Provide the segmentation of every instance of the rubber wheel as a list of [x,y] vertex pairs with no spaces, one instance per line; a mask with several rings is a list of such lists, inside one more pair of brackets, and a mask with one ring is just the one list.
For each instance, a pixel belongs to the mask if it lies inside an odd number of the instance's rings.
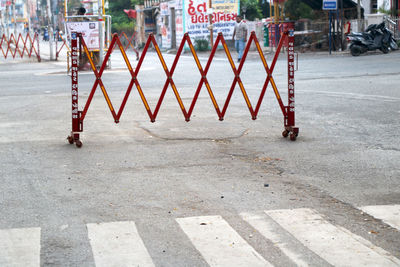
[[297,137],[298,136],[294,133],[291,133],[290,136],[290,140],[292,141],[296,141]]
[[290,131],[285,130],[282,132],[282,136],[286,138],[287,136],[288,138],[289,132]]
[[390,43],[390,46],[391,50],[398,50],[399,49],[398,45],[395,40],[392,39]]
[[382,45],[381,51],[385,54],[389,53],[389,49],[387,45]]
[[358,45],[353,45],[351,48],[351,52],[352,56],[358,56],[360,55],[362,51],[361,52],[361,47],[357,46]]
[[76,147],[81,148],[83,144],[82,143],[80,140],[77,140],[75,141]]
[[67,139],[69,143],[69,144],[73,144],[74,142],[74,141],[73,137],[69,136],[68,135]]

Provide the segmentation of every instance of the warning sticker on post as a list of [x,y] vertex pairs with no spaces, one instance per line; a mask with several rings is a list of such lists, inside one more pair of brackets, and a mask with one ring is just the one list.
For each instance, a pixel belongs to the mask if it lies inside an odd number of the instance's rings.
[[88,48],[91,51],[100,49],[99,34],[99,22],[93,21],[85,21],[83,22],[67,22],[66,27],[68,36],[71,36],[72,31],[73,32],[77,32],[81,33]]

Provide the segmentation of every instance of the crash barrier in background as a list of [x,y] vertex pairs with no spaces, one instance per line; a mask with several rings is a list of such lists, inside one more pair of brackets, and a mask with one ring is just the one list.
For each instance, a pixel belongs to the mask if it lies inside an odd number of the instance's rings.
[[17,38],[12,33],[8,39],[4,33],[0,40],[0,49],[5,59],[10,56],[14,59],[17,57],[23,58],[25,56],[29,58],[36,57],[39,63],[41,60],[40,56],[39,41],[39,37],[37,33],[35,33],[32,39],[29,33],[24,37],[22,34],[19,34]]
[[[140,59],[139,58],[139,53],[135,45],[137,37],[137,32],[134,32],[130,38],[129,39],[125,32],[123,32],[118,36],[122,44],[125,44],[124,50],[127,51],[130,49],[135,52],[136,56],[136,60]],[[115,48],[116,47],[112,48],[115,49]]]
[[[294,23],[292,22],[285,22],[281,23],[268,23],[266,26],[267,32],[266,36],[268,39],[268,45],[272,47],[277,47],[282,36],[284,32],[294,28]],[[282,44],[286,47],[288,46],[287,43],[287,38],[283,41],[286,43]]]
[[[70,49],[67,43],[67,42],[62,36],[59,31],[57,31],[55,37],[56,35],[56,60],[58,60],[58,58],[61,52],[64,47],[67,49],[67,53],[68,69],[68,73],[69,71],[69,58],[71,50]],[[61,42],[61,45],[59,45],[59,42]]]
[[[226,43],[221,32],[219,33],[213,46],[205,68],[201,64],[195,50],[189,35],[185,33],[170,70],[167,66],[153,35],[149,35],[141,56],[134,70],[119,39],[118,35],[114,34],[109,49],[99,70],[97,70],[95,65],[89,56],[91,68],[96,78],[84,107],[83,110],[79,110],[78,105],[79,94],[78,93],[78,63],[80,55],[79,52],[79,42],[83,48],[83,52],[88,55],[89,51],[82,37],[79,33],[73,33],[71,42],[72,56],[71,78],[72,110],[72,129],[71,134],[67,138],[70,144],[75,143],[77,147],[81,147],[80,133],[83,132],[83,123],[97,87],[100,87],[115,122],[118,123],[133,87],[135,85],[149,117],[151,122],[155,122],[168,87],[171,86],[174,94],[186,121],[190,121],[192,113],[203,85],[205,86],[220,121],[224,119],[229,104],[236,85],[238,84],[252,118],[254,121],[256,119],[268,85],[271,84],[274,93],[283,115],[284,119],[284,130],[282,134],[285,138],[290,135],[290,139],[294,141],[298,135],[299,129],[295,125],[295,115],[294,74],[295,68],[294,59],[295,55],[294,50],[294,33],[293,29],[283,32],[271,65],[268,65],[256,36],[252,31],[241,60],[238,67],[236,67]],[[131,76],[130,82],[118,111],[114,107],[102,80],[102,76],[106,67],[106,63],[112,52],[115,45],[119,47]],[[152,111],[143,91],[138,78],[142,63],[151,44],[153,45],[166,75],[164,86],[154,111]],[[185,44],[187,44],[195,61],[201,76],[200,80],[188,111],[184,105],[173,79],[174,72],[182,52]],[[207,74],[209,70],[217,49],[218,45],[222,45],[231,67],[234,77],[222,110],[217,102],[207,78]],[[242,82],[240,75],[252,42],[256,45],[257,50],[265,70],[265,81],[261,91],[255,109],[252,105]],[[288,102],[286,106],[282,100],[273,76],[273,72],[282,47],[287,39],[288,92]]]

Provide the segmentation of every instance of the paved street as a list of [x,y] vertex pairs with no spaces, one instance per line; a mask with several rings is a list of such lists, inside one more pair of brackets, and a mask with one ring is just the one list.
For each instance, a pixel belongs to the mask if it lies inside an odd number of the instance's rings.
[[[115,124],[99,87],[85,119],[81,148],[70,145],[66,139],[71,130],[71,77],[67,75],[65,58],[55,62],[45,60],[41,62],[0,59],[0,216],[0,266],[374,266],[400,266],[400,77],[400,51],[384,55],[380,51],[354,58],[348,54],[299,54],[299,68],[296,72],[296,123],[301,132],[295,143],[282,137],[283,117],[270,85],[257,120],[253,121],[237,85],[224,120],[220,122],[205,87],[201,91],[190,122],[186,122],[170,87],[167,92],[155,123],[151,123],[137,91],[133,88],[119,124]],[[156,105],[166,78],[156,53],[150,52],[144,61],[138,79],[152,110]],[[180,60],[173,78],[187,110],[201,77],[189,53],[185,53]],[[101,77],[117,111],[131,80],[120,55],[112,56],[111,68]],[[223,105],[234,76],[224,54],[219,52],[207,76],[219,106]],[[241,77],[254,107],[266,75],[260,60],[253,52],[244,65]],[[281,54],[273,75],[285,104],[287,100],[287,75],[286,54]],[[79,77],[79,106],[82,111],[95,79],[91,72],[80,72]],[[175,55],[163,54],[169,67]],[[200,54],[201,64],[205,66],[208,54]],[[135,55],[129,52],[129,57],[136,67]],[[267,54],[269,64],[273,54]]]

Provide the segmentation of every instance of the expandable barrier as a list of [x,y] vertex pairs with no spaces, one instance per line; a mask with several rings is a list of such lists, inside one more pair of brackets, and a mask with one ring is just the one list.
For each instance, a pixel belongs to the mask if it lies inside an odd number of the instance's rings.
[[[19,56],[21,59],[25,55],[30,58],[35,55],[39,63],[41,60],[40,56],[39,41],[39,36],[35,32],[33,39],[31,37],[29,33],[25,37],[21,34],[19,34],[17,40],[12,33],[8,39],[4,33],[0,41],[0,49],[5,59],[10,56],[14,59]],[[21,49],[22,46],[22,51]]]
[[[135,46],[135,44],[137,36],[137,32],[134,32],[130,38],[129,39],[125,32],[122,32],[119,36],[119,38],[122,44],[125,43],[126,43],[124,50],[127,51],[130,49],[132,49],[136,54],[136,60],[140,59],[139,58],[139,53]],[[124,43],[123,39],[127,40]]]
[[[83,130],[83,123],[97,87],[100,87],[115,122],[118,123],[133,87],[135,85],[149,117],[151,122],[155,122],[169,85],[170,85],[186,121],[190,121],[191,116],[202,88],[205,86],[219,119],[223,120],[236,85],[238,84],[252,118],[254,121],[256,119],[268,85],[271,84],[274,93],[283,115],[284,119],[284,130],[282,134],[285,138],[290,135],[290,139],[294,141],[298,135],[299,129],[295,125],[295,109],[294,74],[295,69],[294,58],[294,32],[292,29],[283,33],[270,66],[268,65],[256,36],[252,31],[241,60],[238,67],[236,67],[222,33],[219,33],[215,41],[205,68],[203,68],[199,60],[189,35],[185,34],[180,45],[170,70],[167,66],[153,35],[149,35],[141,56],[134,70],[119,39],[118,35],[114,34],[109,49],[99,70],[98,71],[89,56],[90,65],[96,78],[89,95],[86,103],[82,112],[78,108],[78,63],[79,55],[78,40],[82,46],[85,54],[89,54],[89,51],[82,37],[79,33],[73,33],[71,42],[72,56],[72,66],[71,71],[72,85],[71,89],[72,99],[72,128],[71,135],[67,137],[70,144],[75,143],[77,147],[81,147],[82,143],[80,139],[80,134]],[[119,47],[131,76],[131,80],[118,111],[114,107],[105,87],[102,80],[102,76],[109,58],[115,45]],[[153,45],[164,70],[166,77],[165,83],[154,111],[152,111],[143,91],[138,78],[142,63],[151,44]],[[184,105],[173,79],[174,72],[182,52],[185,44],[187,44],[199,70],[201,77],[188,111]],[[207,78],[207,74],[217,49],[218,45],[222,45],[235,77],[234,77],[222,110],[217,102]],[[255,108],[252,105],[242,82],[240,75],[251,45],[253,42],[255,45],[265,70],[266,78]],[[288,45],[288,104],[284,105],[274,79],[272,75],[279,55],[283,45],[286,40]]]
[[[56,34],[56,60],[58,60],[59,55],[63,48],[65,47],[67,50],[67,58],[70,53],[70,49],[66,41],[58,31]],[[59,44],[59,39],[61,39],[62,44],[59,48],[58,42]],[[67,71],[69,72],[69,66],[68,67]],[[68,65],[69,65],[69,61],[68,60]]]

